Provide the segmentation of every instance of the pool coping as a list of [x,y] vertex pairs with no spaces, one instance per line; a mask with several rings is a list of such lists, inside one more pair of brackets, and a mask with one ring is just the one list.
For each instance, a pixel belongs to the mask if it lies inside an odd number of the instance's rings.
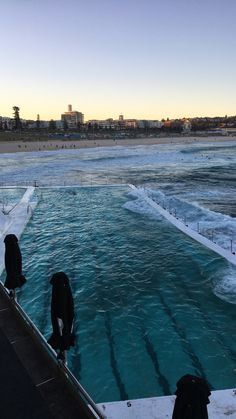
[[[162,397],[158,397],[138,399],[126,401],[116,402],[100,403],[98,405],[106,415],[108,419],[171,419],[173,411],[175,399],[175,396],[164,396]],[[210,403],[208,406],[209,419],[223,419],[227,418],[232,419],[236,418],[236,389],[228,389],[226,390],[220,390],[212,391],[210,398]]]

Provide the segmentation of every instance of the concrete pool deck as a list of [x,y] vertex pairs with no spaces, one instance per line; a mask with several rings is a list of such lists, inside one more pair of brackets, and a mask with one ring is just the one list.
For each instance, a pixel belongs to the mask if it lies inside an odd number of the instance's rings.
[[52,359],[47,352],[36,336],[34,332],[21,316],[15,304],[7,295],[4,291],[2,285],[0,285],[0,348],[1,356],[0,363],[1,371],[0,384],[2,389],[0,394],[1,412],[1,419],[72,419],[94,419],[98,417],[92,413],[88,412],[82,398],[76,390],[70,383],[57,361]]
[[[157,397],[126,401],[120,402],[102,403],[98,405],[100,408],[106,415],[107,419],[171,419],[173,411],[175,399],[175,396],[166,396],[164,397]],[[232,390],[225,390],[213,391],[210,397],[210,403],[208,406],[208,411],[209,419],[236,419],[236,390],[230,389]]]

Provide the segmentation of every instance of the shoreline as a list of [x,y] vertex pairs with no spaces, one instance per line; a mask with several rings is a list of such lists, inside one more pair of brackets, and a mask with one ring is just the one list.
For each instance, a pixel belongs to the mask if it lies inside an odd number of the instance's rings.
[[45,151],[67,149],[72,149],[95,148],[101,147],[124,146],[124,147],[131,146],[145,145],[172,144],[188,144],[205,143],[209,142],[213,143],[218,142],[232,142],[236,141],[236,137],[226,136],[217,136],[215,137],[211,136],[201,137],[195,136],[177,137],[173,137],[139,138],[115,139],[74,140],[70,139],[27,140],[22,139],[18,140],[4,140],[0,141],[0,153],[32,152],[39,151]]

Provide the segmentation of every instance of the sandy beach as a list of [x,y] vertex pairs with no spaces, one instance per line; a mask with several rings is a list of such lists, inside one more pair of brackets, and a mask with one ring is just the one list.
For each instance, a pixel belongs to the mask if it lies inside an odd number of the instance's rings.
[[30,140],[24,139],[4,140],[0,141],[0,153],[8,153],[52,150],[63,149],[70,149],[93,148],[99,147],[122,146],[152,145],[157,144],[187,144],[203,142],[215,142],[236,141],[236,137],[228,136],[215,136],[217,137],[210,136],[206,137],[194,136],[186,136],[182,137],[168,137],[144,138],[110,139],[79,140],[65,139],[38,139]]

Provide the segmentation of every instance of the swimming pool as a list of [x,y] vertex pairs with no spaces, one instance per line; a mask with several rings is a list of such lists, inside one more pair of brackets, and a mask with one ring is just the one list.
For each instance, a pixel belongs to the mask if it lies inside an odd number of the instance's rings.
[[144,203],[139,203],[130,195],[128,186],[40,189],[38,205],[21,238],[24,270],[28,281],[19,294],[19,302],[43,334],[48,337],[51,331],[50,318],[50,305],[51,291],[49,281],[53,272],[64,270],[70,278],[75,301],[77,342],[69,356],[69,367],[96,402],[130,399],[174,393],[176,381],[186,372],[206,377],[213,389],[231,388],[235,385],[236,340],[234,333],[235,313],[234,306],[216,296],[214,290],[219,277],[235,276],[236,271],[224,260],[184,235],[159,216],[147,211]]

